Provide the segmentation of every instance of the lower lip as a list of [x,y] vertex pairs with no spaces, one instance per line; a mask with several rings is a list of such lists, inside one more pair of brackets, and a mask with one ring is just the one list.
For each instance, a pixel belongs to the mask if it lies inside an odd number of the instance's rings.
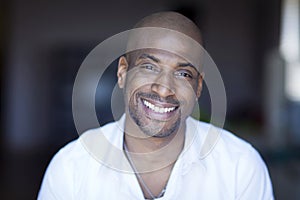
[[140,98],[140,101],[142,105],[143,109],[145,112],[148,118],[160,121],[169,121],[176,113],[178,109],[177,107],[175,110],[168,112],[164,113],[160,113],[156,112],[149,108],[145,105],[144,104]]

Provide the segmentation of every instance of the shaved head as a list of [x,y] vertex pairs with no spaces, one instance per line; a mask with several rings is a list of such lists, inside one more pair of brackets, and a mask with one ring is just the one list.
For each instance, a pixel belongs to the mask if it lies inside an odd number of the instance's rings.
[[177,31],[182,33],[192,38],[198,42],[198,43],[202,44],[202,40],[201,33],[197,25],[188,18],[183,15],[176,12],[172,12],[171,11],[167,12],[163,12],[155,13],[145,17],[136,24],[134,28],[149,27],[158,27],[165,28]]
[[139,54],[143,53],[144,50],[150,48],[169,52],[175,54],[184,58],[195,65],[197,69],[201,69],[201,61],[202,45],[201,33],[199,29],[196,24],[186,17],[176,12],[169,11],[167,12],[161,12],[152,14],[142,19],[135,25],[130,34],[127,45],[127,49],[128,53],[126,55],[127,60],[131,67],[134,63]]

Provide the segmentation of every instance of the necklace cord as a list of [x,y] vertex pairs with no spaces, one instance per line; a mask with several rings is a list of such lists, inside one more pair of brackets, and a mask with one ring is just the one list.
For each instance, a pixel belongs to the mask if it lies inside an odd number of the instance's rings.
[[152,199],[159,198],[163,196],[165,192],[166,188],[164,186],[164,188],[157,197],[155,197],[144,181],[140,174],[136,168],[131,157],[129,153],[129,151],[125,142],[125,140],[123,144],[125,154],[135,174],[138,179],[143,186],[146,191],[151,198]]

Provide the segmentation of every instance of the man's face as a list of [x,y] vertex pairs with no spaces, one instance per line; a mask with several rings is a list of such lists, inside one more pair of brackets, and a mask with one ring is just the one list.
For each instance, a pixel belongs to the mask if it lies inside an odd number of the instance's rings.
[[131,118],[144,134],[155,137],[166,137],[177,131],[180,125],[191,113],[196,102],[196,98],[200,96],[202,85],[202,77],[194,66],[182,58],[174,54],[162,50],[154,49],[146,49],[132,53],[128,60],[123,56],[119,62],[119,67],[118,74],[120,87],[124,89],[124,93],[126,108],[126,114],[129,114]]

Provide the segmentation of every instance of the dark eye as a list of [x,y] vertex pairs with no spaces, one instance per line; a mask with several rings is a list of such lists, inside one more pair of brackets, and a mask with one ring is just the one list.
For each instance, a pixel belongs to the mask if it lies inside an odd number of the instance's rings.
[[157,72],[158,70],[156,66],[152,64],[147,64],[149,63],[140,65],[141,68],[146,70],[149,71]]
[[146,64],[142,66],[144,68],[148,70],[153,70],[153,66],[149,64]]
[[192,73],[189,72],[184,70],[179,71],[175,72],[175,76],[181,77],[188,78],[192,79],[193,78]]

